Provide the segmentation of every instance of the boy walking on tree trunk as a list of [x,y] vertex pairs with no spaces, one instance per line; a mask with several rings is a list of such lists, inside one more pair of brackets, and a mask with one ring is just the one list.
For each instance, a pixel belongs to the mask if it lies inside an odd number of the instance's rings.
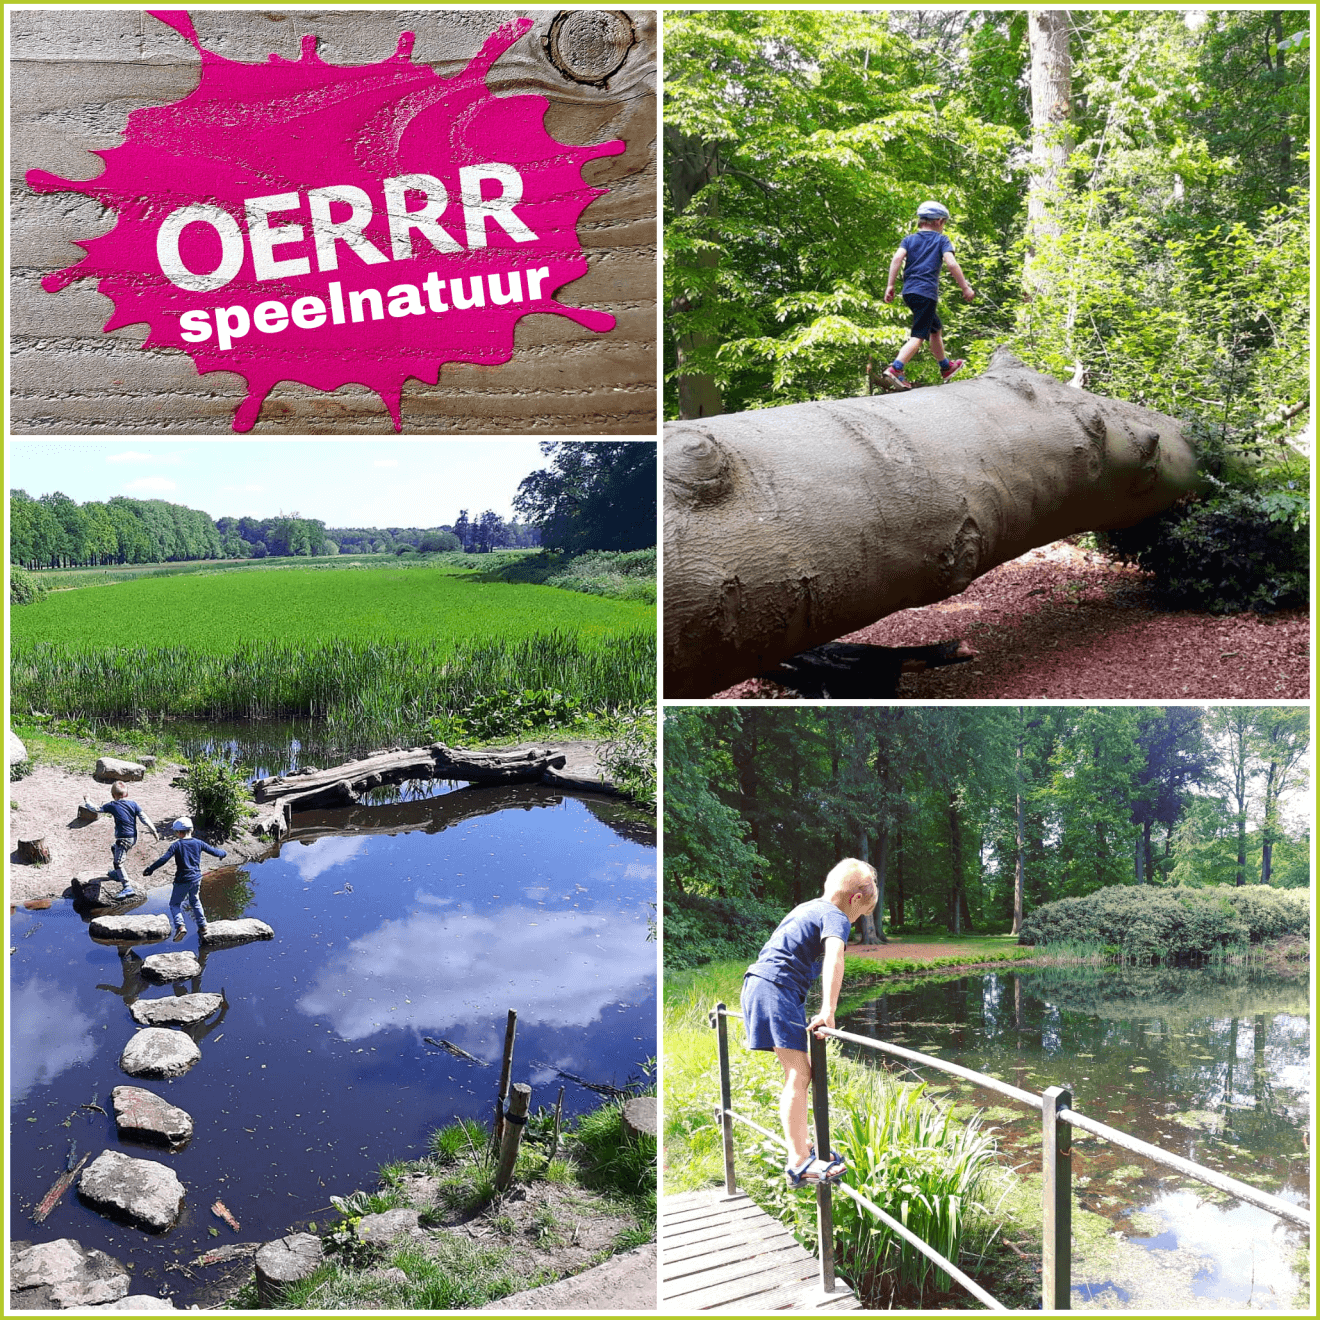
[[903,298],[913,314],[910,336],[894,361],[884,370],[883,377],[892,387],[904,390],[912,388],[905,376],[905,368],[927,340],[938,362],[942,381],[949,381],[965,364],[964,358],[951,360],[946,356],[941,333],[943,327],[937,313],[938,283],[941,267],[946,266],[968,302],[976,297],[954,256],[952,242],[942,233],[950,212],[938,202],[927,201],[918,208],[918,230],[903,241],[891,261],[884,301],[892,303],[899,272],[904,271]]

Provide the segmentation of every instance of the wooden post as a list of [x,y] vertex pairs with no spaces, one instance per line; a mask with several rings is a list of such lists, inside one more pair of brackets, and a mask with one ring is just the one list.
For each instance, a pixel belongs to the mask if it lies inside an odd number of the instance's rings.
[[552,1139],[547,1160],[547,1165],[556,1155],[560,1135],[562,1118],[562,1108],[565,1091],[565,1086],[560,1086],[556,1106]]
[[[826,1041],[809,1031],[812,1098],[816,1152],[818,1158],[828,1161],[831,1157]],[[832,1189],[828,1182],[819,1182],[817,1186],[817,1214],[821,1286],[824,1293],[833,1295],[835,1288],[833,1245]]]
[[497,1192],[505,1191],[511,1180],[526,1123],[526,1116],[530,1105],[531,1087],[526,1083],[513,1084],[508,1107],[507,1120],[504,1126],[500,1157],[495,1183]]
[[730,1113],[732,1103],[731,1094],[731,1079],[728,1040],[726,1006],[723,1002],[718,1002],[712,1017],[717,1034],[720,1089],[721,1120],[725,1173],[726,1196],[734,1196],[737,1191],[733,1144],[733,1120]]
[[1043,1093],[1042,1128],[1043,1194],[1042,1311],[1065,1311],[1071,1309],[1071,1125],[1057,1118],[1059,1111],[1071,1107],[1071,1091],[1062,1087],[1051,1087]]
[[506,1035],[493,1132],[493,1141],[497,1146],[503,1137],[505,1105],[508,1101],[512,1060],[516,1030],[517,1014],[515,1010],[510,1009],[507,1016]]

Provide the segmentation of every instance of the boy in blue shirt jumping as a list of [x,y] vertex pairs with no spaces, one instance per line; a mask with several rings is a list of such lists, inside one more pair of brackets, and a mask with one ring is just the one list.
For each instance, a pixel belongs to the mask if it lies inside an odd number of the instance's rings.
[[179,817],[171,826],[177,837],[162,856],[143,870],[146,877],[161,867],[171,858],[175,859],[176,873],[169,904],[169,908],[174,926],[174,938],[176,942],[184,938],[187,932],[182,911],[185,904],[192,910],[197,926],[199,939],[206,940],[209,932],[206,917],[200,901],[201,856],[203,852],[221,859],[227,855],[225,851],[213,847],[201,840],[192,837],[193,824],[189,817]]
[[[822,1026],[832,1028],[843,977],[845,949],[852,922],[875,911],[878,897],[874,868],[861,860],[849,858],[838,863],[827,876],[822,897],[798,905],[782,920],[744,976],[741,1000],[748,1049],[775,1051],[786,1078],[780,1100],[780,1116],[788,1148],[787,1180],[793,1186],[838,1180],[846,1169],[840,1156],[818,1157],[808,1138],[807,1093],[811,1078],[807,1032]],[[807,1023],[805,1011],[808,989],[823,969],[821,1010]]]
[[912,388],[905,376],[905,368],[927,340],[938,362],[942,381],[949,381],[966,364],[963,359],[950,360],[946,355],[941,333],[943,327],[937,313],[938,283],[941,267],[946,266],[968,302],[976,296],[953,255],[953,244],[942,231],[950,213],[939,202],[927,201],[918,208],[918,230],[902,241],[891,262],[884,302],[892,303],[898,274],[904,270],[903,297],[913,314],[910,336],[894,361],[884,371],[883,378],[890,385],[901,390]]
[[115,836],[112,845],[112,866],[108,873],[111,878],[121,882],[122,888],[114,901],[119,902],[140,897],[122,869],[123,858],[138,842],[137,823],[139,819],[156,840],[159,836],[153,824],[135,801],[127,799],[127,787],[121,780],[111,785],[112,801],[97,809],[102,813],[111,816],[115,823]]

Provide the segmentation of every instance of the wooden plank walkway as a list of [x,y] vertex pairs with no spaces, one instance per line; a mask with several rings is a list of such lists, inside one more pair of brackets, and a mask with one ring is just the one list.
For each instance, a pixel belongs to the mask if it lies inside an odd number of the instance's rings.
[[864,1309],[847,1284],[839,1280],[832,1296],[821,1291],[818,1261],[798,1243],[789,1230],[741,1193],[729,1199],[722,1189],[662,1197],[660,1219],[660,1311],[672,1314],[703,1312],[762,1314],[773,1311],[856,1311]]

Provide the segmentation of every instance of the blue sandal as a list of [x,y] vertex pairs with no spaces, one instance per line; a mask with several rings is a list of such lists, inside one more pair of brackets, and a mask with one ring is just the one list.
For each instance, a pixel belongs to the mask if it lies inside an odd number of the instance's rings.
[[789,1186],[795,1188],[804,1185],[815,1185],[821,1183],[837,1183],[842,1179],[847,1167],[844,1158],[836,1152],[832,1151],[830,1160],[826,1161],[817,1157],[813,1151],[799,1168],[786,1167],[785,1172]]

